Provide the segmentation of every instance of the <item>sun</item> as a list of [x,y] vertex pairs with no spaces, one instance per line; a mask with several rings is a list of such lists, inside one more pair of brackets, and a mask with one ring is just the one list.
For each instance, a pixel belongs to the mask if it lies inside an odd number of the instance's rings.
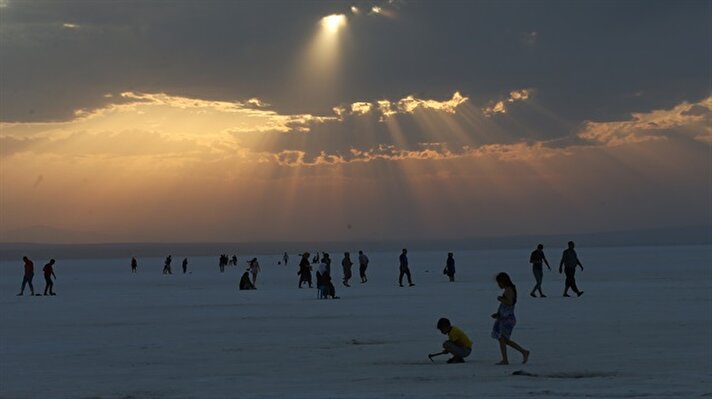
[[346,24],[346,19],[345,15],[341,14],[333,14],[322,18],[321,22],[323,27],[329,32],[336,33],[340,28]]

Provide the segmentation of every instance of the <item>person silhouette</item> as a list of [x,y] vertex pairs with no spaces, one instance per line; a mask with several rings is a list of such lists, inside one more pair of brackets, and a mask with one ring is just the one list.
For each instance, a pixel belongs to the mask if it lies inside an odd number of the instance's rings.
[[170,255],[169,254],[165,260],[163,271],[163,274],[172,274],[171,268],[172,256]]
[[523,357],[522,363],[526,364],[528,360],[530,352],[511,340],[511,335],[516,322],[514,311],[517,300],[517,294],[516,287],[511,280],[507,273],[501,272],[496,277],[496,281],[499,287],[504,290],[502,295],[497,297],[500,303],[497,312],[491,315],[495,320],[491,335],[495,339],[499,341],[500,350],[502,359],[497,365],[509,365],[506,346],[508,345],[521,353]]
[[35,295],[33,286],[32,282],[34,275],[34,264],[27,256],[23,256],[24,266],[24,274],[20,293],[16,296],[22,296],[26,285],[29,285],[31,291],[31,295]]
[[569,241],[567,249],[563,251],[561,261],[560,260],[559,272],[561,275],[562,269],[566,277],[565,284],[564,297],[569,297],[568,293],[569,287],[580,297],[584,292],[578,289],[575,279],[576,266],[580,266],[583,272],[583,266],[579,260],[576,251],[574,250],[575,244],[573,241]]
[[529,262],[532,264],[532,268],[536,283],[529,295],[536,298],[535,292],[538,290],[541,298],[547,297],[542,291],[541,287],[543,279],[543,263],[546,263],[547,268],[552,271],[543,251],[544,246],[542,244],[538,244],[536,249],[530,254],[530,258]]
[[411,275],[409,268],[407,254],[407,249],[404,248],[399,258],[399,264],[400,262],[399,271],[400,271],[399,278],[399,287],[403,287],[402,281],[404,276],[407,276],[409,286],[414,286],[414,283],[412,282]]
[[131,271],[132,273],[136,273],[137,271],[137,261],[135,257],[132,257],[130,265],[131,265]]
[[56,280],[56,276],[53,269],[53,265],[55,264],[55,259],[52,259],[44,266],[43,271],[46,284],[44,291],[44,296],[48,295],[48,289],[49,291],[49,295],[55,296],[57,294],[53,292],[53,285],[52,276]]
[[188,259],[186,256],[182,262],[182,270],[183,274],[186,274],[187,272],[188,263]]
[[359,250],[359,255],[358,259],[359,263],[359,272],[361,280],[361,283],[365,283],[367,282],[367,278],[366,271],[368,267],[369,262],[369,258],[364,254],[362,250]]
[[299,270],[297,274],[299,275],[299,280],[298,287],[301,288],[304,282],[308,283],[309,287],[312,288],[311,266],[309,258],[311,253],[305,251],[302,256],[299,266]]
[[343,270],[343,285],[350,288],[349,281],[352,276],[352,270],[351,270],[353,263],[350,258],[350,253],[345,251],[344,256],[344,257],[341,262]]
[[448,277],[450,282],[454,282],[455,280],[455,261],[452,252],[449,252],[446,261],[446,266],[444,270],[444,275],[445,273]]

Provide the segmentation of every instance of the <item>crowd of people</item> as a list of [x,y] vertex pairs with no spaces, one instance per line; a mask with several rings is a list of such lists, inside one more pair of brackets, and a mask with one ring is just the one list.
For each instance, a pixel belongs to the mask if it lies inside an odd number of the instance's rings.
[[[495,320],[492,330],[491,337],[498,340],[502,359],[497,365],[508,365],[507,345],[522,354],[522,363],[527,363],[530,352],[512,340],[511,336],[516,323],[514,311],[518,298],[516,287],[507,273],[499,272],[495,279],[502,293],[497,299],[500,307],[491,316]],[[332,277],[331,258],[328,252],[315,252],[313,258],[308,251],[299,255],[301,259],[298,268],[298,288],[302,288],[304,284],[313,289],[312,274],[314,264],[319,264],[316,268],[316,285],[318,299],[338,299]],[[429,358],[445,354],[452,355],[447,363],[461,363],[471,354],[472,342],[463,330],[455,326],[447,318],[440,318],[435,327],[449,338],[443,343],[441,352],[430,354]],[[564,297],[569,297],[569,289],[580,297],[584,292],[577,287],[575,276],[577,266],[584,270],[575,250],[575,242],[569,241],[566,250],[563,251],[559,266],[559,273],[565,273]],[[551,268],[543,250],[544,246],[540,243],[530,255],[529,261],[532,266],[535,284],[530,293],[532,297],[546,298],[542,289],[544,264],[551,272]],[[261,269],[258,261],[256,256],[247,262],[247,267],[237,284],[240,290],[252,290],[257,288],[257,278]],[[409,265],[407,248],[403,248],[398,260],[399,266],[398,285],[403,288],[404,276],[410,288],[414,286]],[[24,256],[24,273],[20,292],[16,295],[22,296],[27,285],[32,296],[42,296],[36,293],[33,286],[34,264],[28,257]],[[56,278],[54,271],[55,260],[51,259],[43,268],[45,280],[44,295],[56,295],[53,289]],[[350,252],[344,252],[341,262],[342,268],[342,283],[344,287],[350,287],[353,263]],[[357,258],[361,283],[366,284],[368,279],[366,274],[370,260],[363,251],[359,249]],[[454,253],[448,252],[443,272],[450,282],[454,282],[456,273]],[[236,266],[238,262],[236,254],[231,258],[222,253],[219,258],[219,271],[224,272],[227,265],[231,264]],[[172,255],[168,255],[164,261],[163,274],[171,274]],[[131,273],[138,273],[138,260],[132,256],[130,263]],[[289,256],[285,251],[279,264],[288,265]],[[183,274],[187,273],[188,258],[184,258],[182,265]]]

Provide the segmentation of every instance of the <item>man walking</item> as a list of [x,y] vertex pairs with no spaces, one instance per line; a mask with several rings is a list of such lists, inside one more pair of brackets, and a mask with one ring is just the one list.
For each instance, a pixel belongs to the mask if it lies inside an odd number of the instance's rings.
[[568,291],[570,287],[579,297],[585,292],[579,290],[576,285],[575,274],[576,266],[580,266],[583,272],[583,267],[577,256],[577,255],[574,249],[575,245],[573,241],[568,241],[568,249],[564,250],[562,256],[560,263],[559,272],[562,273],[562,267],[566,277],[565,284],[565,290],[563,296],[569,298]]
[[359,255],[358,259],[359,263],[359,270],[361,281],[361,283],[366,283],[367,281],[366,271],[369,263],[369,258],[362,252],[364,251],[359,250]]
[[400,265],[399,284],[400,287],[404,287],[402,281],[404,276],[407,276],[409,286],[415,286],[412,282],[411,275],[408,264],[407,249],[404,248],[399,258]]
[[536,297],[535,293],[538,289],[541,298],[547,297],[543,293],[541,287],[542,282],[543,278],[543,263],[546,263],[547,268],[551,270],[550,266],[544,254],[542,244],[538,244],[537,249],[532,252],[530,256],[530,263],[532,264],[533,272],[536,282],[536,284],[530,293],[530,296]]
[[31,291],[31,295],[35,296],[34,295],[34,290],[32,282],[34,275],[34,265],[32,261],[24,255],[23,259],[24,263],[24,275],[21,288],[21,292],[16,296],[22,296],[27,283],[29,286]]
[[48,289],[49,291],[49,295],[56,295],[53,291],[53,283],[52,278],[56,279],[56,275],[55,275],[53,270],[53,266],[56,260],[52,259],[44,266],[43,271],[46,284],[44,292],[44,296],[48,295]]

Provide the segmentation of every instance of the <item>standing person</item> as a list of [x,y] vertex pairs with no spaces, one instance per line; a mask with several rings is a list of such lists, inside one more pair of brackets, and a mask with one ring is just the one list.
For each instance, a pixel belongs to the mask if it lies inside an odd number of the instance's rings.
[[538,289],[541,298],[547,297],[543,293],[541,287],[542,282],[543,278],[543,263],[546,263],[547,268],[551,271],[551,269],[547,259],[546,258],[543,251],[544,246],[541,244],[537,244],[537,249],[532,252],[530,256],[530,263],[532,264],[533,272],[535,278],[536,284],[530,293],[530,296],[536,297],[535,293]]
[[446,262],[446,266],[444,270],[444,275],[445,273],[448,277],[450,282],[454,282],[455,280],[455,261],[452,252],[449,252],[448,255]]
[[252,277],[252,282],[256,289],[256,282],[257,276],[260,271],[260,267],[257,258],[253,258],[253,259],[249,261],[249,265],[248,270],[251,273]]
[[429,355],[430,358],[437,355],[449,353],[453,355],[446,363],[464,363],[464,358],[470,355],[472,346],[472,342],[462,330],[455,326],[451,325],[451,322],[446,318],[440,318],[437,323],[437,329],[441,331],[441,333],[448,336],[448,340],[443,343],[443,351],[439,353]]
[[188,260],[186,256],[182,262],[182,268],[183,274],[186,274],[188,265]]
[[227,262],[227,257],[225,254],[221,254],[219,260],[219,269],[221,273],[223,273],[225,269],[225,266]]
[[562,267],[566,277],[565,284],[564,297],[569,297],[568,293],[569,287],[580,297],[584,292],[579,290],[576,284],[575,277],[576,266],[580,266],[582,271],[584,269],[577,256],[577,254],[574,249],[575,245],[573,241],[569,241],[567,249],[563,251],[562,257],[560,262],[559,273],[562,274]]
[[510,339],[513,329],[516,324],[516,319],[514,314],[514,310],[517,300],[517,294],[516,287],[512,282],[507,273],[501,272],[496,276],[496,280],[499,287],[504,290],[502,295],[497,297],[500,303],[497,312],[491,316],[496,320],[491,333],[492,338],[497,339],[499,343],[502,359],[497,365],[505,365],[509,364],[507,354],[507,350],[506,346],[508,345],[521,353],[523,357],[523,364],[527,363],[530,352],[519,345]]
[[20,293],[16,296],[22,296],[24,291],[25,285],[28,284],[31,291],[31,295],[35,296],[34,295],[34,290],[32,282],[34,275],[34,265],[32,261],[27,257],[23,255],[24,267],[24,274]]
[[137,271],[137,261],[135,257],[132,257],[131,262],[131,271],[132,273],[136,273]]
[[56,260],[52,259],[44,266],[43,271],[46,284],[44,292],[44,296],[48,295],[48,289],[49,291],[49,295],[55,296],[57,294],[53,292],[53,285],[52,276],[56,280],[56,276],[53,270],[53,266]]
[[236,255],[233,255],[232,258],[232,264],[235,266],[237,266],[238,262],[238,259]]
[[359,270],[361,281],[361,283],[366,283],[367,281],[366,271],[368,267],[369,262],[369,258],[362,252],[364,251],[359,250],[359,255],[358,259],[359,263]]
[[407,276],[409,286],[415,286],[412,282],[411,275],[408,264],[407,249],[404,248],[399,258],[400,265],[399,284],[400,287],[403,287],[402,281],[404,276]]
[[344,257],[341,262],[343,270],[343,285],[350,288],[349,281],[352,276],[352,267],[353,263],[350,258],[350,253],[345,251],[344,256]]
[[331,259],[328,253],[324,252],[322,254],[322,263],[325,264],[328,274],[331,275]]
[[288,265],[289,257],[288,253],[286,252],[284,252],[283,257],[283,262],[286,267]]
[[338,299],[339,297],[335,295],[335,287],[332,282],[330,273],[328,268],[328,264],[329,260],[328,254],[324,253],[321,264],[319,266],[316,273],[317,281],[317,287],[319,291],[319,297],[325,299],[331,296],[332,299]]
[[311,253],[305,252],[302,256],[299,266],[299,270],[297,274],[300,276],[299,279],[298,287],[301,288],[303,283],[306,282],[309,284],[309,288],[312,288],[311,267],[309,259]]

